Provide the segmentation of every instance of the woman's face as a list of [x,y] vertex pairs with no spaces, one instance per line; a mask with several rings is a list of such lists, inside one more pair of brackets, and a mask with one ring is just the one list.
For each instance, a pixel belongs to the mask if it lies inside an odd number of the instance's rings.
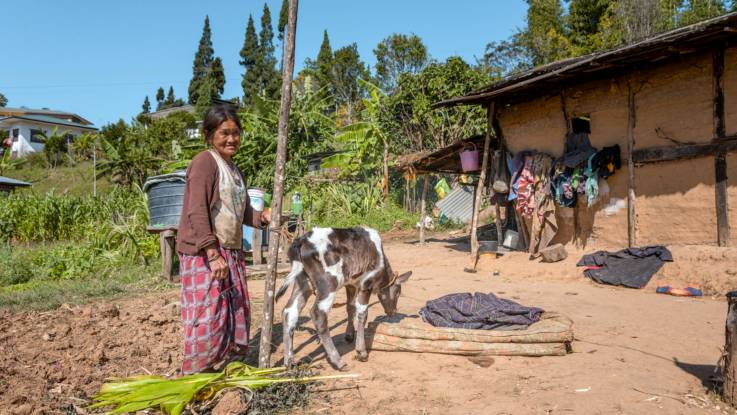
[[212,146],[225,160],[230,160],[240,147],[240,131],[237,125],[232,120],[227,120],[222,123],[219,126],[212,135]]

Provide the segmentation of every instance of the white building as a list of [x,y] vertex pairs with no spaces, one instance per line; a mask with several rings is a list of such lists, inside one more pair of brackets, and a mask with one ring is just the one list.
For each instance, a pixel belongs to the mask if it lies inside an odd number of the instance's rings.
[[82,133],[97,131],[91,122],[76,114],[48,109],[10,108],[0,108],[0,129],[8,131],[9,136],[12,140],[11,157],[22,157],[34,152],[42,151],[44,147],[44,137],[53,134],[54,130],[66,136],[69,143]]

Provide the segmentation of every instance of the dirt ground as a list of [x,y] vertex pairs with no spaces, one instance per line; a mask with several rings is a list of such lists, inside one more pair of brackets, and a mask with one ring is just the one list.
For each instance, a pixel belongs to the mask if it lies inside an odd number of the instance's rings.
[[[671,247],[676,262],[666,265],[643,291],[599,286],[585,279],[575,264],[581,253],[572,252],[567,260],[554,264],[531,262],[521,253],[508,254],[501,258],[482,257],[477,274],[463,273],[469,257],[455,245],[439,239],[422,248],[408,240],[396,239],[386,243],[386,252],[395,271],[414,270],[414,275],[404,288],[398,311],[414,315],[427,301],[452,292],[471,291],[492,292],[525,304],[563,313],[574,320],[573,353],[563,357],[496,357],[491,367],[483,368],[460,356],[372,351],[367,364],[353,360],[353,348],[343,340],[345,309],[334,309],[330,317],[334,339],[353,372],[360,375],[357,381],[343,381],[319,386],[306,413],[365,414],[636,414],[653,412],[671,414],[733,413],[710,391],[709,379],[719,358],[724,341],[726,306],[722,294],[735,286],[737,250],[708,247]],[[106,377],[146,373],[175,374],[182,354],[177,290],[138,298],[109,300],[81,306],[65,306],[46,313],[0,311],[0,414],[84,413],[83,406]],[[321,364],[323,373],[332,373],[315,338],[305,309],[295,340],[296,357]],[[654,293],[656,284],[689,285],[704,288],[709,295],[701,299],[671,297]],[[253,281],[250,285],[257,329],[264,281]],[[369,320],[384,313],[377,302],[371,306]],[[273,357],[281,358],[280,344]],[[280,324],[273,330],[280,334]]]

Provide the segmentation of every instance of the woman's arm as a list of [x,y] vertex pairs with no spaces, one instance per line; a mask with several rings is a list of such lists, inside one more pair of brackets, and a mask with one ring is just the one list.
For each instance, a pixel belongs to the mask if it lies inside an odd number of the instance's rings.
[[246,206],[245,210],[243,223],[249,226],[259,229],[263,227],[263,218],[262,212],[258,211],[253,208],[251,204],[250,197],[246,194]]
[[214,160],[210,154],[204,153],[193,159],[188,171],[186,180],[188,188],[188,210],[187,214],[192,228],[195,239],[195,243],[198,250],[204,250],[207,248],[214,248],[217,240],[212,230],[212,226],[210,216],[210,207],[216,190],[217,180],[217,167]]

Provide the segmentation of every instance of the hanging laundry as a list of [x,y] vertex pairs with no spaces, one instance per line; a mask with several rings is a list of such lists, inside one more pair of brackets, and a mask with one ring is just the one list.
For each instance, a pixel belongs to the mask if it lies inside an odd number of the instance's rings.
[[560,205],[564,207],[575,207],[577,198],[577,192],[575,192],[572,182],[574,169],[568,168],[561,164],[557,164],[555,167],[554,177],[552,181],[553,191],[555,197],[555,201]]
[[518,179],[517,210],[523,217],[527,218],[531,217],[535,207],[535,194],[534,190],[535,182],[535,178],[533,172],[533,156],[527,155],[524,158],[524,165]]
[[516,153],[512,159],[510,165],[511,178],[510,181],[511,184],[508,199],[511,201],[516,199],[518,194],[519,177],[524,165],[525,158],[533,153],[526,151],[522,151]]
[[587,160],[591,155],[596,153],[596,149],[591,144],[587,133],[571,133],[567,135],[564,150],[563,162],[566,167],[574,168],[579,166]]
[[541,153],[534,155],[533,164],[535,208],[531,218],[531,226],[529,250],[531,258],[535,258],[539,256],[539,252],[547,247],[557,232],[558,229],[555,214],[555,205],[550,183],[553,161],[552,157]]
[[591,162],[593,170],[598,173],[599,177],[607,178],[613,174],[617,169],[621,169],[621,150],[619,145],[615,145],[613,146],[605,147],[595,155]]
[[585,188],[585,193],[587,197],[587,203],[588,207],[593,206],[595,202],[598,198],[599,187],[598,186],[599,175],[594,172],[593,165],[593,161],[596,155],[596,154],[591,156],[588,160],[587,167],[584,172],[585,177],[586,175]]

